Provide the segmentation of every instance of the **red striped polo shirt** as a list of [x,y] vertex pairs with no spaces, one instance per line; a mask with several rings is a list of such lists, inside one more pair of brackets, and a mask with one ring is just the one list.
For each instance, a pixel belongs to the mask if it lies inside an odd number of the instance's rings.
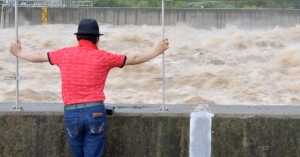
[[105,101],[104,88],[106,79],[110,70],[115,67],[123,67],[126,61],[126,56],[117,54],[110,53],[104,50],[99,50],[96,45],[91,42],[87,40],[80,40],[77,46],[59,49],[59,50],[48,52],[48,57],[50,64],[59,66],[61,76],[62,84],[62,95],[63,101],[65,105],[101,101]]

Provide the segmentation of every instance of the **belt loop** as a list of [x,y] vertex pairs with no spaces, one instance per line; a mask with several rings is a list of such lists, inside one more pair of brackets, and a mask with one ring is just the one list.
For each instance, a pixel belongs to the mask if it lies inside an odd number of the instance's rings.
[[86,109],[86,103],[84,103],[84,109]]
[[76,107],[76,111],[77,109],[77,105],[75,105]]

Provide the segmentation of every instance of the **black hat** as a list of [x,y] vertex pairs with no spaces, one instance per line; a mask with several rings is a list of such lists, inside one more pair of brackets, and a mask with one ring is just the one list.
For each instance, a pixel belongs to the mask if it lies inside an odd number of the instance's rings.
[[100,34],[100,33],[97,21],[93,19],[82,19],[79,24],[78,28],[78,32],[74,34],[77,35],[102,35],[104,34]]

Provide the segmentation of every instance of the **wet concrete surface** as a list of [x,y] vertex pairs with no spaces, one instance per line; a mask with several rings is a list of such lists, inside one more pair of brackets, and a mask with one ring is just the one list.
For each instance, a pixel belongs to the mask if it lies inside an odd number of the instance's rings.
[[[300,106],[261,106],[251,105],[247,106],[243,105],[244,106],[234,105],[185,105],[187,104],[182,105],[178,104],[174,105],[166,104],[164,108],[168,108],[168,112],[161,112],[159,111],[162,105],[158,104],[110,104],[106,103],[106,105],[111,107],[115,107],[114,113],[150,113],[173,114],[189,114],[197,110],[201,110],[202,111],[206,109],[209,112],[216,114],[220,114],[237,115],[241,114],[262,115],[300,115]],[[23,107],[24,111],[45,112],[63,112],[63,104],[59,103],[21,103],[18,105]],[[10,102],[0,102],[0,111],[15,111],[11,108],[17,104]]]

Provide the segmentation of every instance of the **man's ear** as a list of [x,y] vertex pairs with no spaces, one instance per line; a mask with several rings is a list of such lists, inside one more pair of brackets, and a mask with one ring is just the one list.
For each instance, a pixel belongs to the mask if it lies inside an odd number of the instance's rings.
[[98,36],[97,35],[96,42],[95,44],[98,45],[100,40],[100,37]]

